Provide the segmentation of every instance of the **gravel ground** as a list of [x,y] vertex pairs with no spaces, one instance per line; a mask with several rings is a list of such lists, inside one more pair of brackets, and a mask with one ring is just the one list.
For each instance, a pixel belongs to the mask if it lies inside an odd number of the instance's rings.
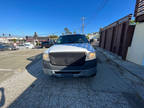
[[[0,107],[5,108],[144,108],[140,102],[139,104],[139,98],[138,98],[134,89],[130,82],[121,74],[125,71],[123,71],[113,65],[109,64],[105,58],[99,54],[97,54],[98,58],[98,72],[96,77],[88,78],[57,78],[49,77],[43,74],[42,69],[42,63],[41,59],[36,60],[32,60],[35,58],[32,56],[36,54],[35,52],[29,59],[33,62],[28,61],[20,64],[18,65],[24,65],[19,68],[15,70],[13,75],[0,83]],[[13,69],[17,68],[17,66],[15,67],[15,62],[13,62],[11,67],[14,67]],[[28,56],[19,56],[22,57],[18,59],[24,58],[27,60]],[[37,51],[38,55],[41,51]],[[17,53],[17,55],[21,54],[22,53]]]

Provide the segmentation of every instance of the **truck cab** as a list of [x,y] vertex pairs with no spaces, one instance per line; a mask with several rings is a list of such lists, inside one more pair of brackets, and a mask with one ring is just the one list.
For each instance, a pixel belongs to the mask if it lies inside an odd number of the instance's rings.
[[60,36],[56,42],[56,44],[46,50],[43,54],[43,69],[44,73],[51,76],[64,77],[68,76],[73,77],[84,77],[95,76],[97,71],[96,67],[97,65],[96,52],[95,50],[88,41],[85,35],[62,35],[64,36]]

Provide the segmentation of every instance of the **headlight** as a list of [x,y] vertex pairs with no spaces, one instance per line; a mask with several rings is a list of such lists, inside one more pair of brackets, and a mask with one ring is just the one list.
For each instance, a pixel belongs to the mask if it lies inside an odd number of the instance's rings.
[[96,59],[96,53],[95,52],[93,53],[88,53],[87,58],[89,60],[90,60]]
[[49,60],[49,55],[46,53],[44,53],[43,56],[43,60],[47,60],[45,61]]

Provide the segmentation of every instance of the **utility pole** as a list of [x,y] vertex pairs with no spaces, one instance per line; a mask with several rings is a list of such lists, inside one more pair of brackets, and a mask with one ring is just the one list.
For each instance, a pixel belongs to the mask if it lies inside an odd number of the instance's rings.
[[84,25],[85,17],[82,17],[82,34],[84,34]]
[[5,36],[4,32],[3,35],[2,33],[3,37]]

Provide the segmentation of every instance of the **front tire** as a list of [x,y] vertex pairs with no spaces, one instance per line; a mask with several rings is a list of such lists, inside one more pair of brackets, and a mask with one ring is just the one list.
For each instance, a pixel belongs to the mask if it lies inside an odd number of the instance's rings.
[[97,66],[95,71],[96,72],[89,77],[95,77],[97,74]]
[[96,73],[90,76],[91,77],[95,77],[96,75]]

